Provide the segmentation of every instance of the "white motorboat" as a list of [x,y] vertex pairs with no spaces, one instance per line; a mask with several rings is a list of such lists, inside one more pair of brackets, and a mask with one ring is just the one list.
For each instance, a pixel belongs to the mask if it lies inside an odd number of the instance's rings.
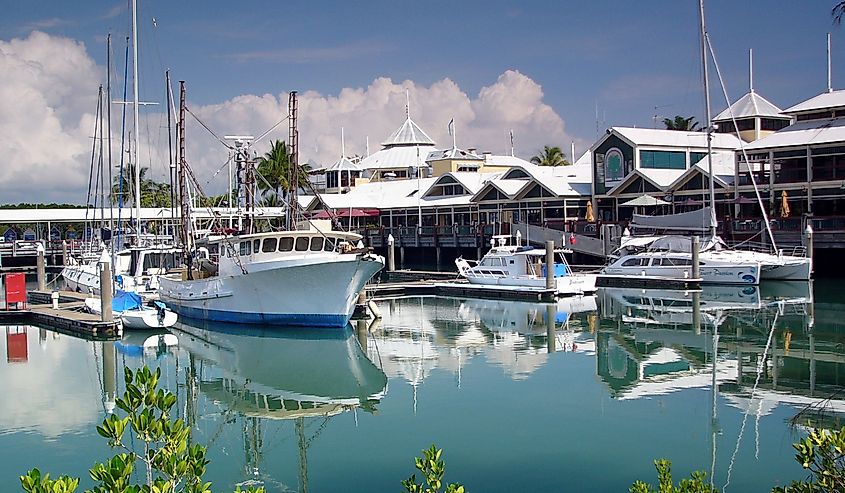
[[189,271],[194,279],[188,279],[187,271],[179,278],[168,276],[159,278],[158,297],[179,315],[196,319],[229,322],[334,327],[343,327],[348,323],[354,310],[358,295],[366,283],[385,266],[384,258],[356,247],[362,236],[353,233],[313,229],[306,231],[290,231],[209,237],[208,247],[218,258],[201,262],[199,270]]
[[[648,250],[638,251],[625,244],[619,251],[626,252],[603,269],[601,275],[610,277],[621,276],[632,278],[667,279],[693,279],[693,271],[690,238],[678,236],[655,237],[648,245]],[[699,252],[699,275],[702,283],[713,284],[736,284],[757,285],[760,281],[761,266],[759,262],[751,258],[743,259],[721,255],[706,241]]]
[[[509,244],[510,236],[498,235],[493,237],[495,244],[480,261],[465,260],[461,257],[455,260],[459,273],[472,284],[518,288],[545,289],[547,280],[545,260],[546,250],[525,246]],[[555,262],[553,266],[554,288],[558,295],[574,295],[594,292],[596,288],[596,274],[574,273],[565,258],[566,250],[558,249],[555,252]]]
[[[118,291],[113,299],[112,308],[114,315],[120,318],[125,329],[141,330],[148,329],[161,329],[173,326],[177,320],[177,314],[166,308],[161,302],[154,302],[155,306],[145,306],[140,296],[135,293],[122,291]],[[101,300],[97,298],[89,298],[84,301],[87,308],[90,313],[101,313]]]

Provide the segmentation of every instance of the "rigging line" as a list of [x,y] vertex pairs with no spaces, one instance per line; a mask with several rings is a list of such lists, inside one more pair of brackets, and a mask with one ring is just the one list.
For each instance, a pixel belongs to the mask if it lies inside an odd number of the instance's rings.
[[269,134],[274,130],[280,125],[289,119],[289,115],[287,115],[279,121],[258,137],[256,138],[250,143],[250,147],[257,143]]
[[[85,229],[83,232],[83,237],[88,228],[89,211],[91,207],[91,196],[92,184],[96,152],[97,138],[96,140],[99,118],[95,117],[92,144],[91,161],[89,171],[88,189],[86,197]],[[98,99],[96,115],[99,115],[102,99],[100,95]],[[100,90],[101,92],[101,85]]]
[[[708,32],[704,36],[712,58],[720,84],[731,118],[737,136],[740,143],[740,147],[744,161],[749,172],[749,176],[752,182],[757,200],[761,210],[765,224],[764,224],[773,248],[777,251],[776,243],[769,222],[769,218],[766,209],[763,205],[762,199],[754,177],[745,147],[745,143],[739,136],[738,124],[732,108],[732,103],[727,93],[726,88],[714,50]],[[711,121],[706,123],[711,126]]]
[[[726,492],[731,480],[732,471],[746,425],[749,412],[751,408],[756,390],[758,386],[768,354],[772,341],[778,319],[780,312],[779,308],[775,313],[765,348],[757,367],[756,378],[749,397],[749,402],[744,413],[742,422],[736,445],[729,464],[725,485],[723,486],[722,491]],[[740,360],[737,364],[741,364]]]
[[233,149],[233,147],[228,144],[222,139],[207,125],[196,115],[186,106],[186,112],[192,116],[197,122],[225,147],[229,149]]

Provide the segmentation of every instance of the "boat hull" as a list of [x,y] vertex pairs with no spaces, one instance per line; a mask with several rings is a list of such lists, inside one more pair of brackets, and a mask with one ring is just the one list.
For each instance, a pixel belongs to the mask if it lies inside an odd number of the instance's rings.
[[302,261],[295,263],[281,261],[271,267],[231,276],[221,276],[198,280],[182,281],[161,277],[159,290],[160,300],[179,315],[201,320],[254,324],[291,325],[325,327],[345,327],[353,313],[359,292],[370,279],[384,267],[384,258],[373,255],[341,255],[331,260],[322,258],[312,262]]

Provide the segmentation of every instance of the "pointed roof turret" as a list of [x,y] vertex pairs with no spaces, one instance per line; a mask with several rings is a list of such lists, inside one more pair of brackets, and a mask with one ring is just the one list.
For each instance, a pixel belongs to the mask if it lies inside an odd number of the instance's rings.
[[326,171],[359,171],[362,169],[345,156],[342,156],[339,160],[334,163],[327,168],[326,167]]
[[775,118],[784,119],[789,117],[782,114],[782,110],[778,107],[758,94],[753,89],[736,101],[727,109],[726,109],[713,118],[713,122],[730,121],[733,112],[733,117],[738,119],[743,118],[758,117]]
[[398,146],[431,145],[435,145],[434,141],[407,115],[405,122],[395,131],[391,135],[382,145],[386,148]]

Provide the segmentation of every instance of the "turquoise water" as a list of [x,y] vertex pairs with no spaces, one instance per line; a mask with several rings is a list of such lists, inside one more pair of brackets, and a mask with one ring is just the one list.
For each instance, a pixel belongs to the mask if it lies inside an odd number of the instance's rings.
[[[845,415],[845,377],[841,288],[831,281],[813,287],[796,285],[708,289],[699,295],[637,290],[606,290],[593,297],[566,299],[555,305],[461,299],[411,298],[378,302],[384,317],[380,322],[355,324],[344,330],[254,330],[193,322],[173,331],[179,345],[166,347],[164,336],[131,333],[119,342],[90,342],[36,327],[5,327],[0,349],[0,480],[3,491],[16,491],[19,476],[34,465],[49,473],[79,475],[87,485],[87,469],[110,452],[95,430],[122,387],[122,367],[159,366],[165,374],[164,385],[178,395],[178,415],[192,423],[195,439],[209,446],[211,462],[207,475],[219,492],[231,491],[235,484],[263,483],[269,491],[401,491],[400,481],[414,472],[412,459],[433,442],[444,449],[447,481],[460,481],[473,491],[626,491],[635,479],[654,480],[653,458],[670,457],[677,478],[699,468],[714,473],[714,485],[726,491],[764,491],[805,475],[793,458],[792,442],[806,434],[808,423],[837,424]],[[142,349],[146,338],[160,346]]]

